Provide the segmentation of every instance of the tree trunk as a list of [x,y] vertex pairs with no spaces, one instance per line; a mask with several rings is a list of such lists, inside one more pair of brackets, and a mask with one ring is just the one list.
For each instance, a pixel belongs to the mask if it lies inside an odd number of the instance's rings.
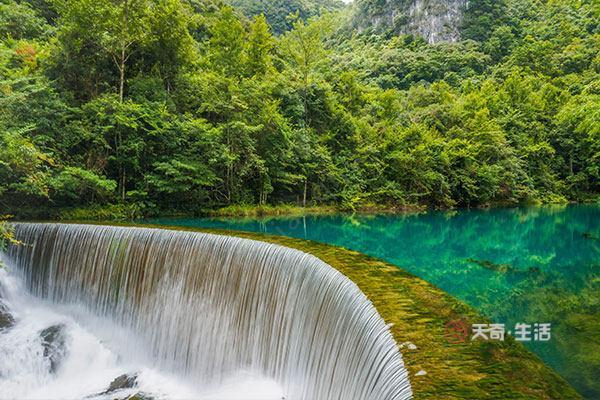
[[121,198],[123,202],[125,201],[125,197],[126,191],[125,187],[126,185],[126,174],[124,170],[123,170],[122,174],[121,185]]
[[[125,64],[127,60],[126,54],[127,44],[127,39],[124,37],[122,38],[121,47],[119,65],[120,80],[119,81],[119,94],[120,102],[123,102],[124,98],[124,91],[125,69]],[[125,0],[123,4],[122,26],[125,30],[129,24],[129,18],[128,20],[129,12],[129,1]]]
[[304,128],[306,129],[308,126],[308,98],[307,100],[308,94],[308,73],[305,72],[303,79],[303,106]]
[[125,69],[125,65],[126,57],[125,52],[125,48],[124,46],[121,50],[121,54],[119,66],[120,79],[119,84],[119,98],[121,103],[123,102],[124,96],[124,91]]
[[303,200],[303,205],[304,209],[306,207],[307,197],[307,196],[308,178],[306,178],[304,183]]
[[571,153],[570,152],[569,161],[570,175],[572,176],[574,174],[573,165],[573,154]]

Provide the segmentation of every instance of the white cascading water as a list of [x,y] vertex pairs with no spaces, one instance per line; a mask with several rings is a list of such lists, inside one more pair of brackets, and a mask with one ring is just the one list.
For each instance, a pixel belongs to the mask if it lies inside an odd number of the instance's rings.
[[[397,346],[387,326],[367,298],[352,281],[314,256],[292,249],[256,241],[202,233],[156,229],[63,224],[16,223],[15,237],[24,244],[10,246],[3,258],[6,269],[0,271],[0,300],[14,320],[9,328],[0,328],[0,391],[6,398],[127,398],[135,394],[138,398],[248,399],[305,399],[309,400],[358,399],[383,400],[412,398],[410,384]],[[133,377],[129,385],[112,387],[116,377]]]

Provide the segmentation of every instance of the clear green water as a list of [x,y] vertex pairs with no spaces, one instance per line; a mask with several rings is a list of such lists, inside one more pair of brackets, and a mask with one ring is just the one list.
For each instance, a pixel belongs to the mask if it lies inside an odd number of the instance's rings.
[[160,219],[149,221],[158,224],[231,229],[269,233],[313,240],[353,249],[391,262],[430,282],[475,307],[494,322],[506,324],[506,330],[512,330],[516,322],[552,324],[552,339],[548,342],[531,342],[526,345],[563,376],[587,398],[600,400],[600,205],[580,205],[561,207],[542,207],[425,213],[406,215],[337,215],[258,219]]

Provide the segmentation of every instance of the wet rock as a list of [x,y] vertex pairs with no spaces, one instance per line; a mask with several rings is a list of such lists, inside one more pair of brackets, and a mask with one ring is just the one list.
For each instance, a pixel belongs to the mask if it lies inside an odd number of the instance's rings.
[[102,393],[107,394],[119,390],[132,388],[137,385],[137,380],[138,374],[123,374],[114,379],[110,384],[107,390]]
[[399,347],[400,349],[407,348],[410,350],[416,350],[417,348],[418,347],[411,342],[407,341],[400,344]]
[[0,300],[0,332],[1,332],[13,326],[14,324],[14,320],[13,316],[9,313],[8,307]]
[[65,327],[62,323],[48,327],[40,332],[40,336],[42,340],[43,352],[44,357],[48,359],[50,363],[50,372],[55,373],[58,369],[62,360],[63,360],[66,353],[66,336],[64,331]]

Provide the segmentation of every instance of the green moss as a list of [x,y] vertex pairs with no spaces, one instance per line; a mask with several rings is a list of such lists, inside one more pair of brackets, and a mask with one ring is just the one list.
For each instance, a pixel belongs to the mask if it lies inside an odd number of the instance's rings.
[[[452,343],[447,338],[447,324],[453,321],[462,321],[467,325],[490,322],[470,307],[423,280],[412,275],[393,265],[357,252],[311,241],[256,233],[160,226],[159,228],[207,232],[241,237],[273,243],[297,249],[314,255],[338,270],[356,283],[372,302],[386,322],[392,324],[391,331],[398,343],[410,342],[416,345],[417,349],[402,348],[403,357],[410,376],[415,399],[580,399],[581,397],[571,386],[520,343],[511,338],[504,341],[471,341]],[[415,376],[421,370],[427,371],[427,375]]]

